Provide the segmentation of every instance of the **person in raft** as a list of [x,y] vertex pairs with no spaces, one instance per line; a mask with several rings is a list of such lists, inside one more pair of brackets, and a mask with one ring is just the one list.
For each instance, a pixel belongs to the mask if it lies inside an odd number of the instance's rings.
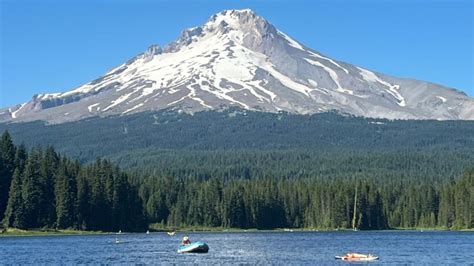
[[182,240],[182,245],[187,245],[191,244],[191,242],[188,236],[184,236]]

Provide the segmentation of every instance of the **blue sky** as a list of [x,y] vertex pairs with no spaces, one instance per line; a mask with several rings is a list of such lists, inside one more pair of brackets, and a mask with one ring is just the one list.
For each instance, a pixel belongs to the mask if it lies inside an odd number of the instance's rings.
[[474,97],[474,1],[405,0],[339,1],[264,0],[254,1],[182,1],[118,0],[74,1],[44,0],[40,1],[0,0],[1,23],[0,48],[0,108],[28,101],[36,93],[66,91],[96,78],[144,50],[151,44],[165,45],[176,38],[184,28],[201,25],[213,14],[225,9],[250,8],[268,20],[278,28],[303,44],[336,59],[362,66],[382,73],[431,81],[464,91]]

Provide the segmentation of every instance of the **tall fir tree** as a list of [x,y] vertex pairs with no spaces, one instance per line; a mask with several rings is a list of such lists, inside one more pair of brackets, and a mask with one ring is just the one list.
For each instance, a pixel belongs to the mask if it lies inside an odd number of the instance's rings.
[[59,162],[59,158],[58,156],[52,147],[48,147],[45,151],[42,159],[40,163],[40,179],[42,195],[40,204],[39,217],[41,217],[41,221],[38,222],[42,225],[50,227],[54,227],[56,221],[55,194],[55,177],[57,170]]
[[25,229],[26,227],[24,212],[22,193],[22,182],[21,173],[17,167],[14,172],[9,193],[9,198],[3,221],[3,225],[6,227],[12,227],[16,228]]
[[86,229],[90,228],[91,220],[92,220],[91,213],[91,195],[90,186],[87,177],[87,169],[82,169],[78,174],[76,183],[77,185],[76,205],[77,207],[76,214],[77,218],[76,223],[76,227],[82,230],[86,230]]
[[25,219],[25,226],[28,228],[36,228],[41,226],[39,222],[40,207],[42,193],[41,189],[40,176],[40,165],[41,155],[39,150],[33,150],[27,160],[26,164],[23,178],[22,191],[23,203]]
[[56,178],[55,187],[54,191],[56,196],[55,203],[56,201],[56,227],[60,229],[70,228],[73,227],[75,220],[76,189],[75,178],[68,173],[66,163],[64,159],[59,167],[58,172]]
[[15,147],[8,131],[6,131],[1,135],[0,146],[0,155],[1,159],[0,174],[0,220],[3,220],[4,214],[8,200],[9,191],[13,173],[15,166]]
[[14,161],[14,165],[19,169],[20,173],[23,173],[26,163],[27,157],[28,159],[28,154],[26,149],[24,145],[22,144],[16,148],[15,158]]

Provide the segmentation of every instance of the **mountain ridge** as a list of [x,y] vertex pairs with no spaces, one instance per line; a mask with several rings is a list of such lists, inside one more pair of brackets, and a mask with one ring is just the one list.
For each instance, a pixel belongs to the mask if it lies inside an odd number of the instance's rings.
[[124,115],[132,113],[172,108],[189,113],[233,107],[269,112],[283,111],[292,113],[307,114],[325,112],[334,110],[358,116],[379,118],[404,119],[474,120],[474,100],[461,91],[428,82],[390,76],[330,58],[297,42],[249,9],[237,10],[226,10],[212,16],[204,25],[184,30],[178,39],[163,47],[152,45],[147,50],[108,72],[103,76],[67,92],[35,95],[30,102],[0,110],[0,122],[16,122],[42,120],[54,123],[73,121],[95,116]]

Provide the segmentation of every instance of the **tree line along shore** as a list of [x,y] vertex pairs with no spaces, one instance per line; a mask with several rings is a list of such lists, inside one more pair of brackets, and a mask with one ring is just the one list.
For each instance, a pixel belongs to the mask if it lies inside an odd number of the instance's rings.
[[326,178],[308,176],[297,178],[277,178],[266,176],[239,178],[230,176],[224,179],[210,175],[204,177],[175,174],[171,175],[162,170],[151,173],[140,173],[121,170],[108,160],[100,159],[85,165],[57,153],[53,147],[27,149],[22,145],[14,145],[9,132],[4,132],[0,141],[0,217],[3,228],[15,228],[25,230],[36,228],[58,230],[99,231],[103,232],[130,231],[140,232],[148,230],[150,223],[162,228],[241,228],[271,229],[280,228],[320,229],[341,229],[378,230],[399,228],[474,229],[474,169],[466,169],[462,176],[440,182],[429,182],[419,179],[396,180],[376,177]]

